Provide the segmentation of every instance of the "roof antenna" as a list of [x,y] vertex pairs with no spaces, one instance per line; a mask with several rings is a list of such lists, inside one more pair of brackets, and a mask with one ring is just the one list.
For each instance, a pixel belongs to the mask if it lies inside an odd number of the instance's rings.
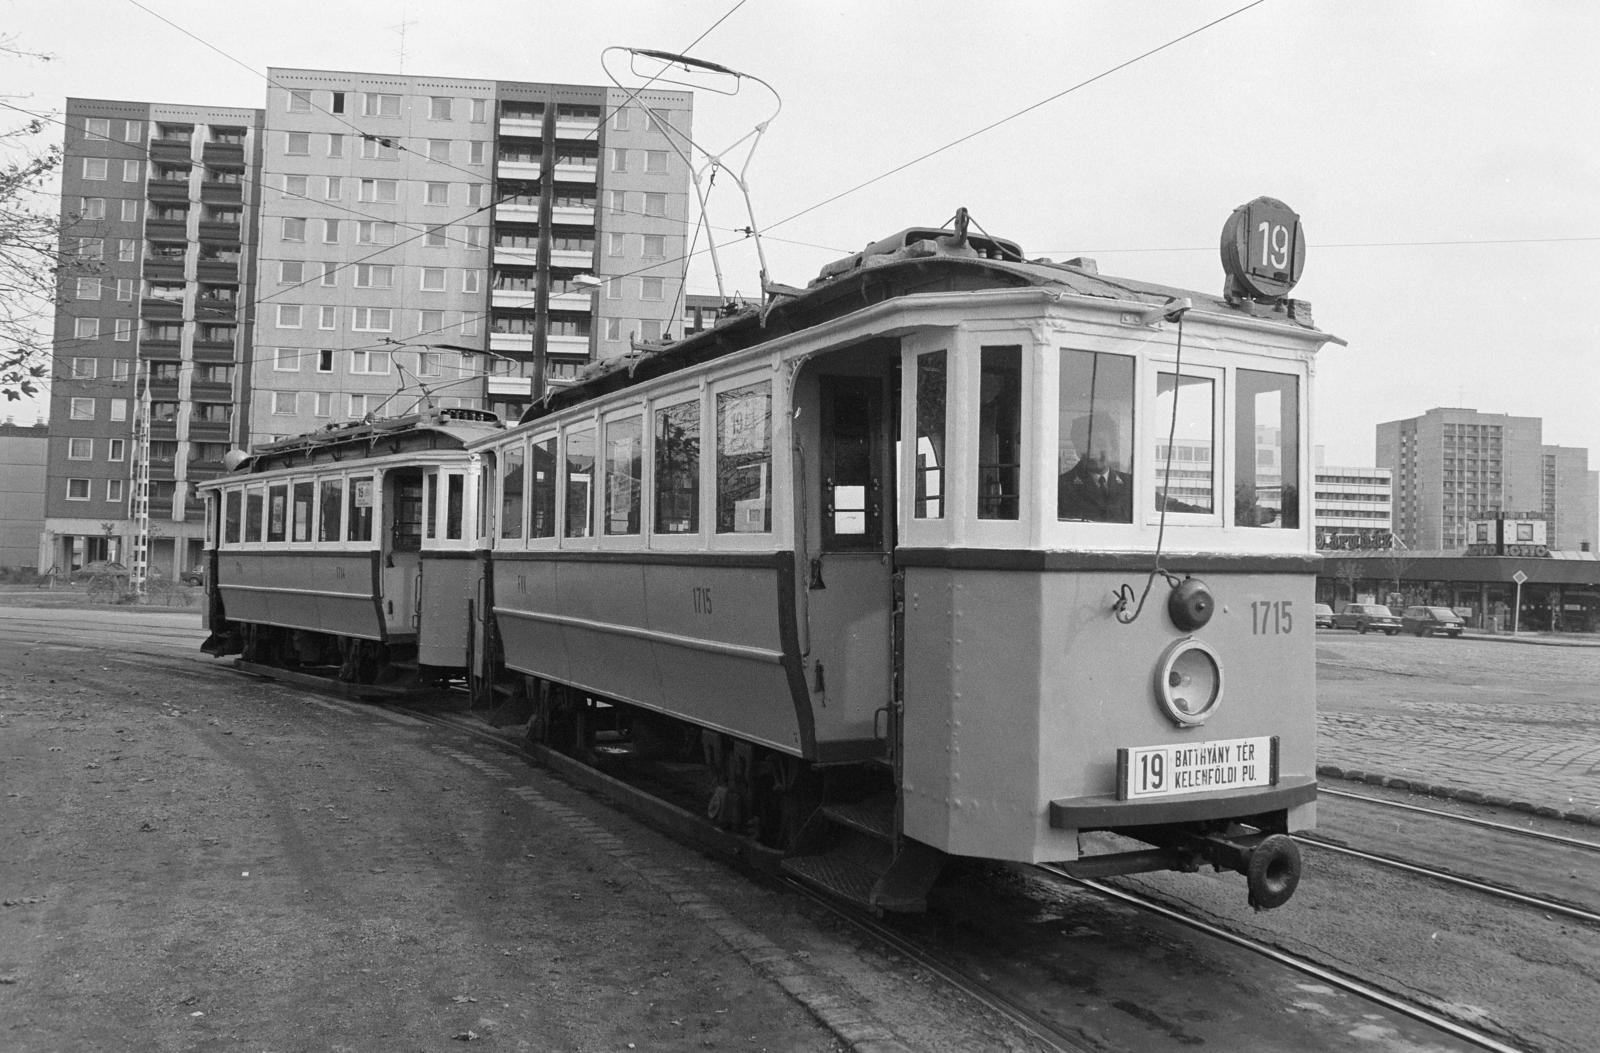
[[[769,274],[745,176],[754,152],[770,123],[780,113],[782,102],[777,90],[761,79],[709,61],[663,51],[613,46],[602,51],[602,66],[616,87],[631,92],[630,101],[636,99],[651,84],[664,83],[713,92],[731,97],[741,94],[746,80],[766,91],[772,97],[772,112],[747,132],[717,152],[693,140],[684,130],[671,126],[664,115],[641,101],[641,105],[664,132],[671,148],[689,166],[703,219],[706,215],[710,187],[718,171],[726,172],[738,187],[744,199],[749,224],[741,232],[754,240],[760,268],[760,278],[764,295],[769,294]],[[720,301],[727,310],[734,305],[726,292],[715,238],[708,220],[704,223]],[[638,88],[627,89],[607,62],[612,53],[627,53],[627,75],[645,82]],[[680,79],[691,74],[701,75],[699,80]],[[705,158],[697,167],[696,154]]]

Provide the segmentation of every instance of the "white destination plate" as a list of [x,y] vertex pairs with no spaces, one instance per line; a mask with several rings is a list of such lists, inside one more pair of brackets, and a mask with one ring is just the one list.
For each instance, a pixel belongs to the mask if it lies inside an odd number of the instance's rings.
[[1123,748],[1118,751],[1118,799],[1136,799],[1272,785],[1275,767],[1272,736],[1169,745]]

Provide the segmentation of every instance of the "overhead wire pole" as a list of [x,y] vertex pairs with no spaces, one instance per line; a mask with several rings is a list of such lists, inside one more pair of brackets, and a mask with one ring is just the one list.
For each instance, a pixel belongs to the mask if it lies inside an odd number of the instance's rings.
[[132,592],[139,597],[145,595],[149,564],[150,518],[149,502],[150,468],[151,400],[148,362],[140,361],[138,368],[138,394],[134,438],[132,512],[134,531],[129,585]]

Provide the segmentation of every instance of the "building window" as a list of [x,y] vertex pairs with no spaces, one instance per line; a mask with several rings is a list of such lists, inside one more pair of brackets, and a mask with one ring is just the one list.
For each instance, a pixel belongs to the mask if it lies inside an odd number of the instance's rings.
[[104,198],[80,198],[80,215],[82,219],[93,220],[104,220],[106,213],[106,203]]
[[448,242],[448,226],[440,226],[426,231],[424,235],[424,247],[445,247]]
[[100,320],[96,318],[79,318],[75,320],[74,334],[77,339],[96,339],[99,335]]
[[[391,332],[391,310],[384,308],[352,307],[352,330],[360,332]],[[352,373],[363,371],[352,369]]]
[[393,269],[391,265],[357,264],[355,268],[355,288],[371,288],[386,289],[392,287],[392,277]]
[[611,154],[611,171],[617,173],[624,173],[628,171],[627,162],[627,151],[623,149],[612,149]]
[[339,200],[342,196],[342,179],[338,176],[327,176],[325,182],[325,187],[324,198],[327,200]]
[[430,97],[430,107],[429,118],[435,120],[449,120],[453,119],[452,113],[453,109],[453,99],[449,97]]
[[297,392],[289,391],[273,391],[272,396],[272,414],[277,415],[293,415],[298,412],[297,401]]
[[280,272],[279,284],[300,284],[303,280],[304,265],[302,261],[280,260],[279,268]]
[[106,486],[106,500],[109,502],[119,502],[123,500],[124,492],[124,481],[120,479],[108,479]]
[[[443,357],[440,352],[421,352],[419,355],[418,374],[425,377],[437,377],[442,375],[442,363]],[[428,314],[438,312],[424,312],[424,326],[426,327]]]
[[107,180],[108,175],[108,159],[102,158],[85,157],[83,161],[83,176],[84,180],[99,181]]
[[641,277],[640,282],[640,290],[641,298],[645,300],[658,301],[662,300],[664,284],[662,277]]
[[630,120],[630,108],[625,106],[620,106],[614,112],[612,116],[613,129],[619,131],[624,131],[629,130]]
[[[118,250],[118,262],[133,262],[135,259],[136,248],[134,239],[119,239]],[[177,258],[182,258],[184,251],[180,251]]]
[[305,218],[295,217],[285,217],[282,221],[282,240],[289,242],[304,242],[306,222]]
[[331,349],[319,349],[317,353],[317,372],[326,374],[334,372],[334,351]]
[[444,291],[446,287],[446,270],[442,268],[426,268],[421,268],[421,289],[425,291]]
[[616,215],[626,214],[626,196],[624,191],[618,190],[606,191],[609,210],[611,214]]
[[323,305],[318,308],[319,313],[318,324],[318,330],[332,330],[336,328],[337,308],[331,305]]
[[138,222],[139,216],[139,201],[135,199],[123,199],[120,204],[121,221],[125,222]]
[[[110,405],[109,419],[113,422],[127,421],[128,399],[112,399],[108,401]],[[91,404],[91,419],[92,417],[92,406]],[[92,400],[87,400],[92,404]]]
[[340,237],[340,220],[329,218],[323,219],[323,237],[322,239],[324,244],[338,244]]
[[70,501],[90,501],[90,480],[86,478],[69,478],[67,482],[66,499]]
[[645,319],[640,321],[639,335],[642,342],[659,342],[662,338],[664,323],[659,319]]
[[358,186],[358,200],[364,202],[374,202],[391,203],[397,201],[397,181],[392,179],[361,179]]
[[315,392],[314,397],[314,415],[318,417],[329,417],[332,413],[332,392]]
[[91,117],[85,119],[85,138],[105,140],[110,138],[110,122],[108,118],[95,118]]
[[274,370],[284,372],[298,372],[300,364],[300,355],[298,349],[290,348],[276,348],[274,358]]
[[472,165],[482,165],[486,163],[486,144],[484,141],[474,140],[469,143],[469,157],[468,162]]
[[302,305],[288,304],[279,304],[277,311],[277,328],[300,328],[302,323]]
[[661,235],[644,235],[642,240],[643,246],[643,257],[648,258],[665,258],[665,237]]
[[76,300],[99,300],[101,296],[101,279],[97,278],[81,277],[76,280]]
[[126,318],[113,319],[113,340],[121,342],[131,341],[134,323],[134,319]]
[[307,176],[301,175],[285,175],[283,191],[280,196],[287,197],[305,197],[307,192]]
[[486,120],[486,104],[487,100],[480,98],[475,98],[470,100],[470,120],[475,123],[484,123]]
[[481,277],[480,272],[474,269],[469,268],[463,272],[462,292],[467,293],[478,293],[481,289]]
[[126,445],[126,440],[119,438],[112,438],[108,440],[107,460],[111,462],[119,462],[124,461]]
[[364,105],[363,112],[364,116],[397,117],[400,113],[400,98],[399,94],[373,93],[364,94]]
[[623,339],[622,330],[622,320],[619,318],[606,318],[605,334],[604,338],[608,341],[619,341]]
[[287,92],[286,106],[287,112],[310,112],[312,107],[310,90],[304,89],[292,89]]
[[110,363],[110,376],[113,382],[125,382],[129,379],[131,365],[128,359],[113,359]]
[[327,156],[331,158],[339,158],[344,156],[344,145],[345,135],[338,133],[330,133],[328,139]]
[[67,458],[73,460],[93,460],[93,438],[73,437],[68,439],[68,445]]
[[645,193],[645,215],[653,217],[666,217],[666,195],[661,193]]
[[426,182],[425,202],[430,205],[449,205],[449,184],[445,182]]
[[451,141],[442,139],[429,139],[427,147],[427,156],[429,160],[442,163],[450,163]]
[[462,336],[477,336],[479,331],[480,316],[474,315],[470,315],[464,317],[458,330]]
[[349,417],[358,419],[366,416],[369,411],[369,396],[362,394],[351,394],[349,398]]
[[69,403],[69,419],[76,420],[95,420],[95,398],[72,397]]
[[621,299],[623,295],[623,283],[621,277],[610,277],[605,280],[605,295],[607,299]]
[[666,173],[668,166],[668,151],[648,150],[645,153],[645,172],[657,174]]
[[337,278],[339,265],[323,261],[320,265],[322,269],[321,272],[320,285],[323,287],[336,287],[338,283]]
[[140,178],[140,162],[136,160],[125,160],[123,166],[123,182],[138,182]]
[[386,221],[358,220],[356,224],[358,244],[389,244],[393,239],[394,224]]
[[619,233],[610,233],[607,237],[607,251],[609,256],[616,257],[620,257],[625,255],[626,242],[626,235]]
[[285,143],[285,154],[295,156],[309,156],[309,132],[287,132]]
[[78,255],[82,258],[88,260],[102,260],[104,256],[104,239],[80,237],[78,241]]
[[117,286],[117,299],[120,301],[126,301],[131,302],[133,298],[134,286],[134,280],[130,278],[116,278]]

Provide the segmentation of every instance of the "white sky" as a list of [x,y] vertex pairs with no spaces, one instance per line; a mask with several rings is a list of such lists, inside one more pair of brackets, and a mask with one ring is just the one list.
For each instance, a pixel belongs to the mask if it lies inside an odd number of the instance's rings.
[[[986,231],[1019,241],[1030,255],[1093,255],[1106,272],[1214,292],[1222,288],[1217,235],[1232,208],[1262,194],[1282,199],[1302,214],[1310,252],[1296,296],[1313,302],[1318,325],[1350,342],[1319,355],[1315,439],[1331,464],[1372,464],[1374,424],[1449,405],[1544,418],[1544,442],[1589,447],[1591,468],[1600,468],[1600,32],[1600,5],[1586,0],[1267,0],[1228,18],[1250,0],[994,0],[814,0],[274,0],[110,0],[0,0],[0,32],[55,58],[44,65],[0,59],[0,97],[58,112],[67,96],[263,107],[268,65],[604,85],[603,48],[620,45],[681,52],[704,34],[690,54],[763,78],[784,100],[748,171],[774,280],[801,286],[826,262],[907,226],[943,224],[963,204]],[[696,131],[713,146],[730,143],[759,119],[755,88],[736,97],[696,96]],[[1029,113],[786,223],[782,220],[1061,92]],[[756,263],[746,243],[723,256],[729,290],[757,293]],[[721,180],[711,222],[727,229],[746,224],[735,190]],[[1075,86],[1219,19],[1226,20],[1074,91]],[[691,290],[714,291],[704,260],[691,271]]]

